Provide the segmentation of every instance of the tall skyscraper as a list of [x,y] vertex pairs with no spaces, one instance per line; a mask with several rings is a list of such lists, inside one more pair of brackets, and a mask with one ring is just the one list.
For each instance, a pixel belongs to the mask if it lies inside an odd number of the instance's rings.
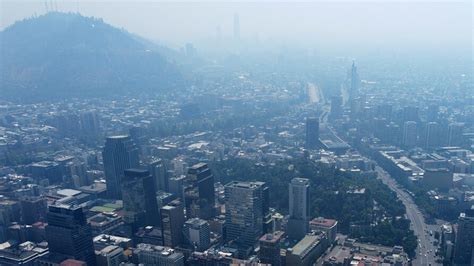
[[124,215],[124,219],[127,224],[131,225],[134,231],[142,226],[149,225],[160,225],[160,219],[153,179],[149,172],[150,171],[139,169],[126,169],[124,172],[124,178],[122,184],[122,194]]
[[225,226],[226,230],[225,239],[227,241],[233,241],[237,244],[242,253],[252,249],[262,234],[263,228],[265,199],[264,192],[266,186],[264,182],[240,182],[234,181],[225,185]]
[[168,173],[166,165],[164,161],[160,159],[159,159],[152,161],[149,165],[149,170],[154,179],[155,187],[158,190],[165,191],[169,191],[169,182]]
[[462,123],[451,123],[450,125],[449,123],[448,136],[448,142],[449,146],[461,146],[463,143],[463,130],[464,124]]
[[319,141],[319,118],[315,117],[308,117],[306,120],[306,148],[311,149],[316,149],[318,145]]
[[208,222],[202,219],[197,218],[193,218],[186,221],[184,225],[184,235],[187,242],[197,251],[204,251],[210,247],[210,227]]
[[86,111],[88,112],[81,113],[80,116],[80,122],[81,128],[84,134],[89,135],[95,135],[99,133],[100,131],[100,120],[96,111]]
[[189,168],[184,187],[184,194],[187,219],[191,218],[198,217],[206,220],[212,218],[214,215],[215,198],[214,189],[214,178],[209,167],[206,163],[198,163]]
[[96,263],[91,229],[87,222],[81,207],[65,205],[58,206],[50,206],[47,215],[46,237],[50,253],[56,253],[87,262],[87,265],[95,265]]
[[167,205],[161,208],[160,214],[161,212],[162,231],[163,243],[165,246],[174,247],[182,243],[183,241],[183,229],[185,220],[184,216],[184,212],[182,204],[179,200],[174,200]]
[[438,123],[436,122],[430,122],[426,125],[425,146],[427,148],[435,148],[439,146],[441,142],[440,139],[440,127]]
[[349,101],[352,103],[359,94],[359,89],[360,81],[359,76],[357,70],[357,66],[355,65],[355,61],[353,61],[351,69],[351,82],[349,96]]
[[412,148],[416,146],[417,142],[417,123],[414,121],[408,121],[404,123],[403,132],[403,144],[405,147]]
[[238,14],[234,14],[233,31],[234,40],[240,40],[240,25],[239,16]]
[[288,236],[293,239],[297,239],[298,240],[303,238],[309,230],[310,211],[309,206],[309,199],[310,201],[309,191],[310,183],[308,179],[304,178],[293,178],[289,185],[289,211],[288,232]]
[[134,168],[139,168],[139,162],[138,149],[129,136],[111,136],[106,139],[106,142],[102,153],[103,157],[104,170],[106,179],[108,196],[114,199],[121,199],[122,195],[121,191],[123,178],[125,169]]
[[474,261],[472,261],[473,256],[474,242],[474,209],[472,208],[461,214],[458,219],[458,231],[456,235],[454,255],[454,261],[455,265],[473,265]]

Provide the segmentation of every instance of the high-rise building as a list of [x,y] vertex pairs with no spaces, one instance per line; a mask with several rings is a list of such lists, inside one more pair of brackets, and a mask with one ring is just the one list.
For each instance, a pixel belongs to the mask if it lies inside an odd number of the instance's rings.
[[310,206],[309,202],[310,198],[309,192],[310,184],[309,179],[303,178],[293,178],[289,185],[289,214],[288,229],[287,231],[290,238],[299,240],[303,238],[309,230],[310,210]]
[[425,146],[427,148],[434,148],[439,146],[441,142],[440,139],[440,128],[438,123],[436,122],[430,122],[426,125],[426,129]]
[[187,219],[197,217],[208,220],[214,216],[215,208],[214,178],[210,169],[206,163],[198,163],[189,168],[184,187],[184,195]]
[[95,135],[99,133],[100,131],[100,120],[96,111],[86,111],[88,112],[81,113],[80,116],[80,122],[81,128],[84,134],[89,135]]
[[417,123],[414,121],[407,121],[404,123],[403,132],[403,144],[405,147],[412,148],[416,146],[417,144]]
[[280,243],[285,233],[281,231],[277,231],[273,233],[268,233],[264,235],[260,238],[259,243],[260,247],[258,255],[261,263],[269,264],[273,266],[278,266],[282,265],[282,261],[280,253],[281,248],[280,247]]
[[464,124],[462,123],[451,123],[450,125],[449,123],[448,136],[448,142],[449,146],[461,146],[463,143],[463,130]]
[[473,258],[474,240],[474,209],[472,208],[462,213],[461,213],[458,219],[458,231],[456,235],[454,254],[454,265],[473,265],[472,256]]
[[124,178],[122,182],[122,194],[124,215],[124,219],[127,224],[131,225],[134,230],[146,225],[160,225],[160,219],[156,196],[156,191],[154,188],[153,178],[147,170],[137,169],[126,169],[124,172]]
[[182,204],[179,200],[174,200],[167,205],[161,208],[161,215],[162,231],[163,243],[165,246],[174,247],[182,243],[183,241],[183,229],[185,220],[184,216],[184,212]]
[[306,120],[306,148],[310,149],[314,149],[318,147],[319,141],[319,118],[315,117],[308,117]]
[[155,186],[157,190],[165,191],[169,191],[169,182],[168,173],[166,165],[164,161],[160,159],[159,159],[152,161],[149,165],[149,170],[154,179]]
[[186,176],[185,175],[181,175],[179,176],[175,176],[170,178],[169,181],[169,192],[173,194],[177,197],[183,199],[183,188],[185,184],[186,180]]
[[107,138],[102,154],[108,194],[110,198],[121,199],[122,195],[121,191],[123,178],[125,169],[135,168],[139,168],[139,161],[138,150],[136,146],[129,136],[112,136]]
[[87,222],[81,207],[65,205],[54,206],[49,206],[49,209],[47,215],[46,237],[50,253],[60,254],[75,259],[85,261],[89,265],[95,265],[96,263],[91,229]]
[[204,251],[210,247],[210,227],[208,222],[202,219],[197,218],[193,218],[186,221],[184,225],[184,235],[187,242],[197,251]]
[[359,89],[360,81],[359,76],[357,70],[357,66],[356,66],[354,61],[353,61],[351,69],[351,82],[349,96],[349,101],[352,103],[359,94]]
[[45,221],[46,217],[47,209],[47,202],[45,198],[41,197],[25,197],[20,200],[21,209],[22,217],[22,222],[25,224],[33,224],[39,221]]
[[21,220],[21,205],[18,201],[5,198],[1,199],[0,200],[0,226],[6,226],[14,222],[20,222]]
[[136,146],[139,152],[140,155],[141,153],[141,149],[146,140],[145,135],[143,128],[137,125],[133,126],[129,129],[129,135],[133,142]]
[[245,251],[254,246],[262,234],[263,228],[265,199],[264,192],[266,186],[264,182],[242,182],[234,181],[225,185],[225,218],[226,216],[225,227],[226,231],[225,238],[226,241],[233,241],[238,244],[238,247]]
[[234,14],[233,31],[234,40],[240,40],[240,25],[239,16],[238,14]]

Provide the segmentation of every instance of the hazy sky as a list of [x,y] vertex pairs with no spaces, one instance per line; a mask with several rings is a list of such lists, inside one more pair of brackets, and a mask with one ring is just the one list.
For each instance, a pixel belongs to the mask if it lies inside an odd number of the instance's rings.
[[[107,0],[97,1],[55,0],[59,11],[77,11],[88,16],[102,17],[106,22],[153,40],[157,40],[182,46],[185,42],[196,42],[213,39],[216,35],[216,28],[220,27],[223,36],[232,36],[233,17],[235,13],[239,14],[242,39],[274,40],[281,42],[297,44],[301,46],[321,44],[354,47],[387,47],[393,49],[420,49],[461,50],[469,52],[472,47],[473,24],[472,17],[473,8],[471,0],[455,1],[356,1],[329,1],[284,2],[262,1],[258,2],[208,1],[177,2],[171,1],[113,1]],[[0,0],[1,30],[15,21],[32,15],[45,13],[45,1]]]

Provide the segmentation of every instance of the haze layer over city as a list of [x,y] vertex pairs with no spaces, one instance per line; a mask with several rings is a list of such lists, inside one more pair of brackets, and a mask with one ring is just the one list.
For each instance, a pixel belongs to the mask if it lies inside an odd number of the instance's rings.
[[0,265],[177,265],[316,265],[320,266],[385,265],[403,266],[474,265],[474,109],[472,1],[317,1],[287,2],[265,1],[144,1],[0,0]]

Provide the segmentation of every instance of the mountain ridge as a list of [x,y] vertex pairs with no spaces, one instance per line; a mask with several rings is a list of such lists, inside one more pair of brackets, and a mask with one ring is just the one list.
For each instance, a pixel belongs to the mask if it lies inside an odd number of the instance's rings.
[[77,13],[69,13],[51,12],[44,15],[19,21],[0,32],[1,53],[0,76],[0,90],[4,96],[14,98],[30,98],[39,99],[55,97],[72,97],[103,96],[114,94],[149,92],[164,92],[180,86],[184,82],[177,66],[158,52],[158,46],[151,46],[123,29],[116,28],[106,23],[101,19],[83,16]]

